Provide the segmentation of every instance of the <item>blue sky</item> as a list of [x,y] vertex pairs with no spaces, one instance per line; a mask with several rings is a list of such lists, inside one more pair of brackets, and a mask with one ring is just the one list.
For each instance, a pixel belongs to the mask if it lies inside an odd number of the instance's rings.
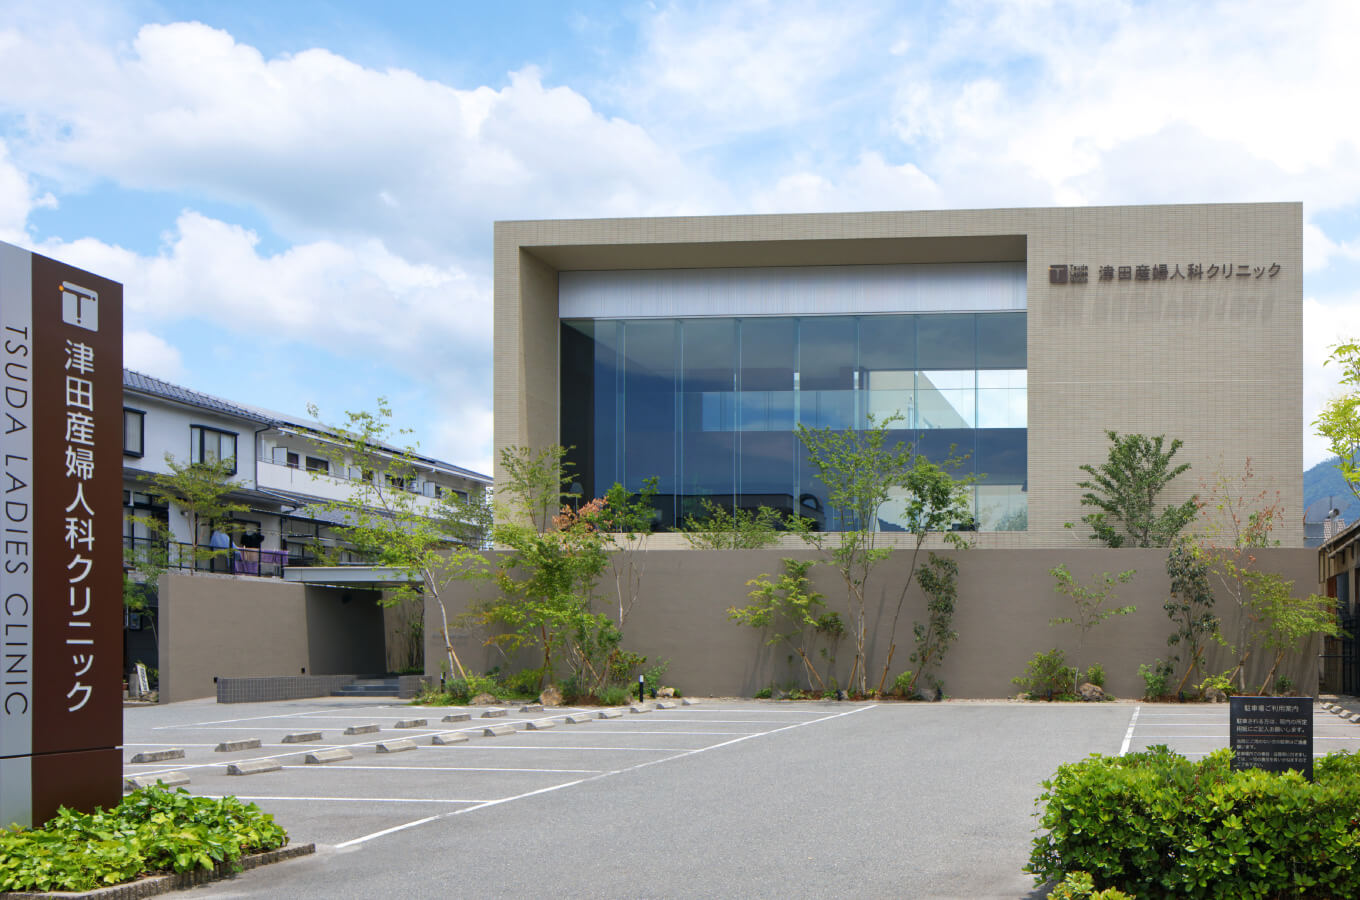
[[1360,80],[1360,4],[1345,2],[1103,3],[911,3],[728,2],[711,4],[239,2],[0,2],[0,237],[125,282],[128,365],[227,398],[300,414],[313,401],[331,421],[386,394],[427,453],[489,472],[491,437],[491,226],[494,219],[1136,203],[1302,200],[1305,207],[1305,463],[1325,455],[1306,425],[1335,382],[1321,364],[1330,343],[1360,332],[1360,122],[1352,92]]

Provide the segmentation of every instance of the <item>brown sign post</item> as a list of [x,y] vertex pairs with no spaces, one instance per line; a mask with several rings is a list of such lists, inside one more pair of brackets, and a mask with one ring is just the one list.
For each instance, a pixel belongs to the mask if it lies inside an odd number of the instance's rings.
[[121,797],[122,551],[121,543],[122,419],[122,287],[115,282],[0,242],[0,500],[3,504],[3,541],[0,545],[0,658],[0,824],[40,825],[61,805],[82,809],[115,805]]

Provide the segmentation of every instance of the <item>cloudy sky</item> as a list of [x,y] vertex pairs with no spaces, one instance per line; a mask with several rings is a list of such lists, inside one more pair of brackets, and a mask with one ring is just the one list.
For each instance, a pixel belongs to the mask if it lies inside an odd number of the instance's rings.
[[127,365],[226,398],[300,414],[313,401],[331,421],[386,394],[427,453],[490,472],[491,225],[494,219],[1179,202],[1303,201],[1305,221],[1305,463],[1325,457],[1306,425],[1335,382],[1321,364],[1330,343],[1360,332],[1360,59],[1360,2],[1280,2],[896,3],[741,2],[666,4],[287,1],[215,3],[0,0],[0,237],[125,282]]

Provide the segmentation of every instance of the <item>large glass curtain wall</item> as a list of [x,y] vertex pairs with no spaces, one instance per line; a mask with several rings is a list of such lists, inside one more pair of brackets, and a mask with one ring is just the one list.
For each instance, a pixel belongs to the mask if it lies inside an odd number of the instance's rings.
[[[810,517],[827,531],[844,527],[827,507],[826,489],[811,471],[795,430],[796,424],[846,430],[897,415],[892,434],[932,460],[966,457],[955,473],[976,475],[975,512],[981,530],[1026,529],[1026,314],[995,313],[749,318],[563,320],[562,325],[562,443],[568,447],[584,497],[601,495],[616,481],[635,491],[648,477],[658,477],[661,522],[668,527],[699,509],[700,498],[749,509],[764,505]],[[901,529],[898,504],[889,504],[877,525],[884,530]]]

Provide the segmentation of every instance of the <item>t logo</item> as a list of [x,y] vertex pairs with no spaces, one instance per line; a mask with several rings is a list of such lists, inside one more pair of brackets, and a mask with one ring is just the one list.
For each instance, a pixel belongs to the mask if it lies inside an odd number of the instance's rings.
[[63,322],[93,331],[98,331],[98,293],[69,282],[63,282],[61,286],[62,294],[62,318]]

